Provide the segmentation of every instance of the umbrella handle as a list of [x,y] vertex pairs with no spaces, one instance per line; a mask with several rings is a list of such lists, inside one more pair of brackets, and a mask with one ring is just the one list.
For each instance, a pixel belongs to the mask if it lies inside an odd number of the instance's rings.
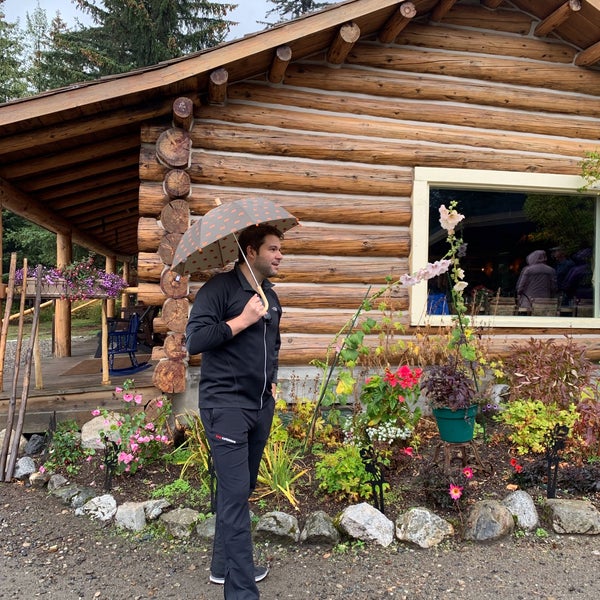
[[237,235],[234,232],[234,238],[240,250],[242,256],[256,285],[256,290],[260,297],[262,301],[266,311],[267,311],[269,307],[269,303],[263,290],[261,285],[258,282],[243,250],[240,245]]
[[269,307],[269,303],[263,290],[261,286],[258,286],[257,291],[264,305],[266,311],[267,311]]

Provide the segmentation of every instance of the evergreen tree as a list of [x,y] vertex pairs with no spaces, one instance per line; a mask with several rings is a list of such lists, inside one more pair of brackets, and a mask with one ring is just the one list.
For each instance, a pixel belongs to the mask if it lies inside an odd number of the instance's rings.
[[71,65],[81,60],[84,67],[83,78],[97,78],[101,76],[124,72],[154,64],[213,46],[223,41],[233,23],[223,17],[237,5],[201,0],[143,0],[123,2],[123,0],[77,0],[79,7],[91,16],[94,26],[73,31],[55,32],[56,51],[65,55]]
[[20,58],[23,52],[23,36],[20,31],[17,23],[7,23],[3,9],[4,0],[0,0],[0,103],[5,102],[22,97],[27,94],[27,83],[25,75],[22,70]]
[[278,14],[281,22],[294,19],[306,13],[318,10],[333,3],[331,1],[319,2],[313,0],[267,0],[272,4],[276,6],[267,12],[267,16],[274,14]]

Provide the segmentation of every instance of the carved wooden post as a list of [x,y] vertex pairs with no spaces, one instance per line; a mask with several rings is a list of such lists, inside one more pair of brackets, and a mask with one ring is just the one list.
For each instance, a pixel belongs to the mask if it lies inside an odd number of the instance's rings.
[[[55,358],[71,357],[71,304],[70,300],[60,298],[55,301],[55,319],[54,328],[55,332],[54,351]],[[60,269],[72,262],[72,241],[70,235],[58,233],[56,241],[57,247],[57,265]]]

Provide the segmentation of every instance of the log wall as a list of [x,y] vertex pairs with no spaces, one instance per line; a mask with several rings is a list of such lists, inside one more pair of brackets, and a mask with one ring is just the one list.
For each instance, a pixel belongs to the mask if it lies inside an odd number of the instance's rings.
[[[210,103],[194,97],[194,119],[171,142],[190,149],[182,164],[166,164],[157,151],[157,141],[174,127],[172,123],[152,123],[143,128],[140,160],[139,299],[148,304],[163,304],[167,296],[161,283],[179,234],[175,226],[164,226],[164,209],[174,201],[166,183],[170,178],[183,185],[191,222],[215,205],[215,197],[224,202],[247,196],[265,197],[280,204],[301,219],[302,225],[286,234],[281,272],[274,281],[284,306],[282,363],[301,365],[324,355],[328,343],[370,289],[375,290],[407,270],[410,247],[411,200],[414,166],[482,169],[579,175],[580,161],[586,151],[597,150],[600,119],[600,71],[573,66],[574,49],[558,41],[534,38],[531,18],[517,11],[473,11],[458,7],[437,26],[414,22],[404,26],[393,44],[382,44],[373,39],[360,39],[347,50],[343,64],[332,64],[326,52],[302,61],[278,62],[278,78],[263,77],[219,86],[219,102]],[[190,302],[207,274],[191,277],[184,301]],[[396,308],[408,309],[406,290],[394,292]],[[171,331],[162,316],[155,322],[156,331]],[[173,174],[174,167],[187,175]]]

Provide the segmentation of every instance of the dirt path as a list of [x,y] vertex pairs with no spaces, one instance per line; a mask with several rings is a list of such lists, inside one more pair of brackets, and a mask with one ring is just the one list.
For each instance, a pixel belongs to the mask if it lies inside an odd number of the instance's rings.
[[[297,546],[286,549],[267,546],[260,549],[261,557],[270,563],[272,573],[259,585],[263,600],[301,599],[336,600],[340,599],[365,600],[385,598],[438,600],[455,596],[467,600],[569,599],[596,600],[600,594],[600,536],[551,536],[547,538],[511,538],[503,542],[487,545],[455,544],[432,550],[410,549],[404,545],[382,548],[349,549],[344,555],[327,549]],[[141,536],[118,534],[113,526],[104,527],[84,517],[75,517],[72,511],[42,491],[29,489],[17,484],[0,484],[0,598],[13,600],[17,598],[139,600],[152,598],[186,600],[216,600],[222,598],[222,588],[208,583],[209,548],[196,542],[167,542],[146,532]]]

